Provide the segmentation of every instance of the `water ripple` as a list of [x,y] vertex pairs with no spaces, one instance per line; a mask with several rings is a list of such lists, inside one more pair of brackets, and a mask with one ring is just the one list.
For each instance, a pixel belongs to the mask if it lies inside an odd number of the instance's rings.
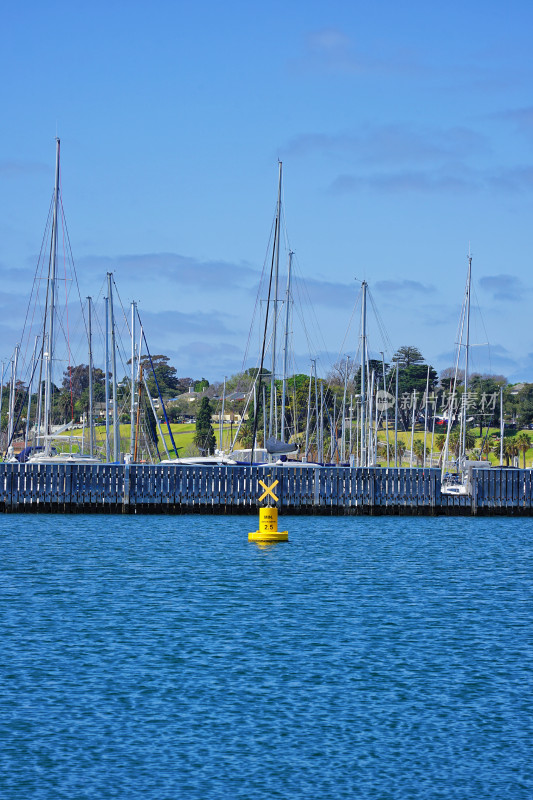
[[284,518],[291,542],[263,549],[246,541],[252,519],[208,517],[14,516],[0,517],[0,540],[2,551],[0,684],[0,795],[3,800],[140,799],[365,798],[483,800],[530,799],[533,795],[531,743],[533,704],[531,694],[532,522],[512,519]]

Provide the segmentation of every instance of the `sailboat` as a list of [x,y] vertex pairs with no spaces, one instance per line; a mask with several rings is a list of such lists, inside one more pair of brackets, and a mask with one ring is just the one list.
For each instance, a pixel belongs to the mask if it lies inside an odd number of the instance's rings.
[[[56,155],[54,191],[52,209],[52,222],[45,311],[42,332],[42,342],[40,356],[41,362],[40,366],[45,379],[39,382],[39,408],[42,412],[36,423],[36,443],[27,459],[27,463],[95,464],[101,462],[97,457],[74,453],[58,453],[52,443],[54,439],[65,442],[65,438],[60,435],[73,425],[69,423],[54,431],[52,427],[52,395],[57,295],[57,254],[60,195],[59,175],[60,171],[60,140],[56,137]],[[41,409],[43,390],[44,383],[44,403]]]
[[[471,494],[471,483],[470,478],[472,468],[486,468],[490,466],[489,462],[467,460],[466,455],[467,407],[469,368],[470,329],[471,284],[472,266],[472,256],[468,253],[468,265],[466,286],[460,321],[454,379],[448,414],[446,439],[442,458],[441,493],[445,495],[466,496]],[[451,429],[454,421],[454,404],[462,349],[465,353],[464,364],[464,387],[459,418],[459,446],[456,464],[457,472],[448,472],[447,467]]]

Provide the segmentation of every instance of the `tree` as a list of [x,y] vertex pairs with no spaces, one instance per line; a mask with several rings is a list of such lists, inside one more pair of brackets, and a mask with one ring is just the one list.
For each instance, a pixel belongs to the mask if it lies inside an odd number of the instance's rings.
[[525,427],[533,422],[533,384],[528,383],[524,385],[520,390],[517,396],[517,423],[519,427]]
[[[170,358],[163,355],[156,355],[152,356],[151,363],[149,357],[145,355],[141,359],[142,366],[147,378],[148,388],[152,397],[158,397],[158,384],[162,397],[171,397],[178,394],[180,389],[176,368],[169,364]],[[154,378],[154,372],[157,379],[157,386]]]
[[[83,393],[89,389],[89,366],[84,364],[69,367],[63,374],[62,387],[62,392],[72,393],[73,400],[78,400],[82,398]],[[105,381],[105,373],[100,369],[93,367],[92,373],[93,383],[93,390],[97,391],[99,387],[104,387]]]
[[487,460],[490,452],[492,452],[494,447],[494,443],[493,439],[486,436],[482,441],[481,450],[481,454],[486,456]]
[[[503,455],[506,462],[506,466],[509,466],[510,459],[518,455],[519,451],[518,447],[514,438],[509,436],[504,436],[503,443]],[[500,456],[500,442],[496,442],[494,446],[493,451],[496,455]]]
[[199,393],[202,392],[210,386],[210,384],[208,380],[202,377],[202,379],[194,383],[194,391]]
[[[245,371],[244,375],[248,376],[255,380],[255,379],[260,371],[260,369],[256,367],[251,367]],[[261,373],[262,377],[270,376],[271,372],[263,366]]]
[[[449,443],[449,449],[453,452],[455,457],[458,458],[461,454],[462,440],[460,428],[455,428],[450,432]],[[475,446],[475,436],[473,432],[469,427],[464,433],[465,453],[470,450]]]
[[[424,397],[426,390],[428,369],[428,365],[424,364],[413,364],[399,371],[398,380],[399,402],[399,415],[404,431],[408,430],[411,423],[412,415],[412,404],[415,396],[418,412],[422,411],[424,407]],[[437,383],[437,372],[433,367],[429,366],[429,389],[430,393],[434,391]]]
[[489,428],[493,419],[499,417],[500,411],[500,387],[506,384],[506,380],[502,375],[479,374],[474,374],[469,377],[468,386],[468,403],[467,412],[468,416],[472,416],[479,426],[479,436],[483,436],[483,425]]
[[417,460],[417,464],[420,466],[423,462],[425,457],[427,457],[429,453],[429,447],[424,448],[424,444],[422,439],[416,439],[413,444],[413,453]]
[[201,452],[207,455],[213,455],[216,445],[216,441],[211,421],[211,416],[212,412],[209,398],[203,397],[201,401],[199,410],[196,421],[196,431],[194,439],[195,444]]
[[[440,379],[441,385],[451,388],[455,379],[456,371],[455,367],[448,367],[441,371],[440,375]],[[461,385],[464,383],[465,371],[462,369],[457,369],[457,385]]]
[[442,452],[444,449],[446,441],[446,434],[438,434],[435,438],[435,443],[439,451]]
[[[459,456],[462,442],[459,428],[455,428],[450,432],[448,444],[449,452],[453,453],[456,458]],[[475,437],[473,431],[468,428],[465,432],[465,450],[467,451],[472,449],[475,445]],[[435,443],[438,450],[442,452],[445,447],[447,434],[440,434],[435,437]]]
[[73,420],[73,407],[71,395],[68,391],[63,391],[54,397],[53,407],[53,411],[52,415],[54,422],[65,422]]
[[424,359],[419,349],[414,346],[401,346],[392,357],[392,361],[398,364],[402,368],[410,367],[411,365],[424,363]]
[[398,465],[401,466],[402,460],[406,450],[406,446],[404,442],[403,441],[399,439],[397,443],[397,451]]
[[531,436],[524,431],[521,431],[515,438],[515,442],[518,450],[522,452],[523,458],[523,469],[527,468],[526,467],[526,454],[527,450],[531,448]]
[[354,359],[347,356],[347,357],[337,360],[332,366],[326,377],[328,385],[333,386],[344,386],[345,381],[349,382],[353,380],[358,367],[358,366]]
[[177,379],[177,387],[178,395],[189,391],[190,387],[194,385],[194,380],[189,377],[185,377]]

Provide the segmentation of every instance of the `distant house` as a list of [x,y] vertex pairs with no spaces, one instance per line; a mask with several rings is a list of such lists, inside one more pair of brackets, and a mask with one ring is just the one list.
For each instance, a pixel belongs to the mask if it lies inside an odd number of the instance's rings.
[[196,392],[190,387],[188,392],[184,393],[180,395],[180,399],[185,400],[189,402],[192,402],[197,399],[201,397],[206,393],[202,392]]
[[226,400],[230,402],[239,401],[245,401],[248,397],[248,393],[242,392],[235,392],[231,393],[226,396]]
[[[97,417],[101,417],[105,419],[106,407],[105,402],[95,402],[93,406],[93,414]],[[110,410],[110,417],[111,415],[111,408]]]

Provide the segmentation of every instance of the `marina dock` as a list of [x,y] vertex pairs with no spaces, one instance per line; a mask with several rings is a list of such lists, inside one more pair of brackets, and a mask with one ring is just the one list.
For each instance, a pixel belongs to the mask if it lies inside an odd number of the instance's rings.
[[260,479],[278,479],[279,513],[310,515],[502,515],[531,516],[533,512],[533,471],[518,469],[481,469],[472,471],[472,496],[449,496],[440,494],[441,478],[439,469],[319,467],[239,466],[176,466],[125,464],[74,465],[49,464],[43,465],[0,463],[0,512],[164,514],[202,513],[225,514],[256,514]]

